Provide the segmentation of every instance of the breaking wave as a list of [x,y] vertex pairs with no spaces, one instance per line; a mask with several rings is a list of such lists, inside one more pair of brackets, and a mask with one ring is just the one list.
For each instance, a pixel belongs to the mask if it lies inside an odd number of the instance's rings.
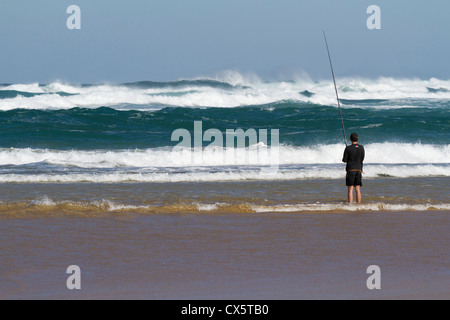
[[58,213],[65,214],[75,214],[79,215],[100,214],[123,213],[131,212],[144,214],[175,213],[205,213],[209,214],[218,213],[325,213],[347,213],[370,212],[394,212],[446,210],[450,210],[450,203],[438,203],[434,204],[428,203],[418,204],[377,202],[357,205],[345,203],[336,203],[332,204],[322,203],[309,204],[309,203],[268,205],[261,205],[249,203],[202,203],[194,202],[141,205],[136,205],[124,204],[109,200],[91,201],[54,201],[46,196],[27,202],[0,203],[0,214],[5,214],[19,212],[23,213],[52,214]]
[[[37,83],[4,85],[0,87],[0,110],[26,109],[55,110],[77,108],[96,108],[104,106],[122,110],[136,109],[141,110],[158,110],[166,106],[189,107],[208,107],[231,108],[245,106],[263,105],[283,101],[289,101],[336,106],[333,84],[330,80],[317,81],[302,79],[294,81],[268,82],[255,77],[247,78],[235,72],[230,75],[214,78],[193,79],[168,82],[159,82],[145,81],[122,84],[82,85],[64,84],[59,82],[43,85]],[[428,80],[412,79],[398,79],[382,77],[374,80],[359,78],[343,78],[338,80],[340,95],[344,107],[365,107],[390,109],[395,108],[409,108],[424,104],[429,100],[450,100],[450,81],[432,78]]]
[[[123,150],[55,150],[26,148],[22,149],[12,148],[0,149],[0,166],[13,165],[46,164],[85,168],[149,167],[175,167],[198,166],[206,167],[240,165],[267,165],[278,164],[282,165],[309,164],[342,164],[343,145],[338,144],[311,146],[289,146],[269,147],[260,143],[246,148],[201,148],[178,148],[165,147],[145,149]],[[401,143],[375,143],[365,145],[366,155],[365,164],[449,164],[450,158],[450,145],[437,145]]]

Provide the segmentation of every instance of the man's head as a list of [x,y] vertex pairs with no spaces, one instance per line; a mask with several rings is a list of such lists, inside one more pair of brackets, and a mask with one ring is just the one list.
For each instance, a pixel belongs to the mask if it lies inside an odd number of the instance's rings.
[[350,136],[351,143],[352,142],[357,142],[359,137],[358,138],[358,134],[356,133],[352,133]]

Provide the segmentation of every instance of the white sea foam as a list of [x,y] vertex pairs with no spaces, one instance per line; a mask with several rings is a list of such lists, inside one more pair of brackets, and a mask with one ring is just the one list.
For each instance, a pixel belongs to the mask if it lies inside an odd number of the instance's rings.
[[315,204],[304,204],[286,205],[266,206],[252,205],[251,208],[256,212],[318,212],[341,211],[349,211],[353,212],[364,211],[416,211],[439,210],[450,210],[450,204],[398,204],[378,203],[358,204],[360,205],[350,204],[324,204],[319,203]]
[[28,84],[14,84],[6,86],[0,88],[0,90],[13,90],[17,91],[33,93],[45,93],[44,88],[43,90],[44,87],[39,85],[39,83],[32,83]]
[[[341,161],[343,145],[326,145],[314,147],[296,147],[282,146],[278,148],[269,148],[261,143],[250,148],[233,150],[235,157],[226,157],[226,149],[207,150],[189,149],[173,151],[169,147],[143,150],[93,151],[65,151],[30,149],[0,149],[0,166],[6,167],[0,177],[0,182],[29,183],[73,183],[80,182],[103,183],[142,182],[162,183],[167,182],[201,182],[224,181],[263,180],[334,179],[341,179],[345,176],[344,165]],[[450,146],[445,146],[414,144],[396,144],[384,143],[366,145],[367,155],[364,169],[366,178],[391,177],[403,178],[414,177],[429,177],[433,176],[450,177]],[[270,152],[279,152],[278,162],[274,163]],[[32,173],[28,170],[23,171],[26,164],[36,166]]]
[[118,203],[110,200],[92,201],[77,202],[65,201],[55,201],[45,196],[29,202],[28,206],[45,206],[52,207],[62,205],[74,205],[78,207],[85,207],[88,209],[93,207],[110,212],[121,211],[146,211],[153,212],[158,209],[163,212],[169,208],[173,209],[183,210],[195,208],[200,212],[213,212],[221,209],[234,208],[238,205],[247,208],[246,212],[262,213],[269,212],[292,213],[300,213],[317,212],[321,213],[334,212],[359,212],[363,211],[382,212],[388,211],[393,212],[421,211],[438,210],[446,211],[450,210],[450,203],[422,203],[418,204],[398,203],[388,203],[380,202],[361,204],[336,203],[332,204],[322,203],[309,203],[289,204],[267,205],[260,205],[248,203],[237,204],[223,203],[200,203],[184,204],[170,203],[158,205],[135,205]]
[[29,205],[30,206],[38,205],[45,206],[56,206],[54,205],[58,204],[51,199],[47,197],[49,196],[44,196],[30,202]]
[[[0,175],[0,183],[116,183],[126,183],[130,182],[147,183],[203,182],[236,181],[300,180],[315,179],[343,179],[345,176],[344,168],[310,167],[289,169],[281,168],[277,171],[273,171],[261,169],[241,170],[229,170],[225,169],[221,171],[213,172],[202,170],[195,170],[187,172],[173,172],[165,170],[160,170],[156,172],[142,172],[138,171],[134,172],[125,171],[103,172],[81,172],[59,173],[21,174],[9,173]],[[422,177],[450,177],[450,166],[446,165],[407,165],[395,166],[372,165],[367,167],[365,178],[392,177],[399,178]]]
[[221,207],[225,207],[226,205],[227,204],[223,203],[207,204],[201,203],[197,203],[196,206],[199,211],[213,211],[218,209]]
[[[86,168],[150,167],[164,168],[169,167],[179,167],[202,166],[207,167],[237,165],[265,165],[278,164],[282,165],[315,164],[342,164],[343,148],[342,144],[321,145],[310,147],[296,147],[283,145],[278,147],[268,147],[261,143],[249,148],[243,148],[229,149],[225,148],[187,149],[176,150],[169,147],[129,150],[94,150],[90,151],[76,150],[63,151],[59,150],[33,149],[29,148],[21,149],[0,149],[0,165],[22,165],[39,163]],[[365,164],[450,164],[450,145],[439,145],[400,143],[374,143],[365,146],[366,154]],[[276,154],[277,162],[275,163],[273,158]]]
[[[15,98],[0,100],[0,110],[10,110],[19,108],[30,109],[67,109],[76,107],[95,108],[102,106],[124,109],[124,105],[132,105],[134,109],[147,110],[159,109],[166,105],[184,107],[218,107],[229,108],[241,106],[269,104],[287,100],[292,101],[309,102],[325,105],[336,105],[336,99],[332,81],[326,80],[315,82],[309,79],[299,79],[295,82],[263,82],[256,76],[246,77],[238,73],[231,72],[215,79],[237,86],[232,89],[187,82],[185,86],[167,86],[149,88],[115,85],[78,86],[56,82],[45,86],[40,86],[36,83],[28,84],[16,84],[0,88],[0,90],[14,90],[35,93],[48,93],[27,98],[19,96]],[[359,78],[343,78],[338,79],[340,99],[352,100],[383,99],[394,100],[406,100],[395,105],[380,105],[375,108],[403,108],[414,107],[408,101],[412,99],[437,99],[446,100],[450,99],[450,80],[441,80],[433,78],[428,80],[410,79],[379,78],[374,80]],[[310,97],[306,97],[300,93],[306,90],[315,94]],[[66,92],[76,95],[66,96],[59,96],[57,92]],[[426,88],[437,89],[431,92]]]

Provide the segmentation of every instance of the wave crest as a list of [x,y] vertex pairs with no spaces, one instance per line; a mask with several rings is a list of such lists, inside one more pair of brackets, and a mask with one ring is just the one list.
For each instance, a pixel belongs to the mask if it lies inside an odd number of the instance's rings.
[[[26,149],[0,149],[0,166],[13,165],[24,165],[42,163],[72,167],[89,168],[144,167],[175,167],[198,166],[208,167],[236,165],[268,165],[277,164],[284,165],[317,164],[342,164],[343,145],[337,144],[310,146],[287,146],[271,147],[261,143],[247,148],[209,148],[197,149],[164,147],[147,149],[123,150],[94,150],[90,151],[74,150],[69,151],[25,148]],[[402,143],[375,143],[365,145],[366,155],[365,164],[449,164],[450,156],[450,145],[437,145]],[[277,163],[272,158],[273,154],[277,156]],[[232,156],[228,156],[231,150]]]
[[[122,111],[125,105],[132,105],[134,109],[145,110],[159,109],[165,106],[190,107],[210,107],[231,108],[245,106],[264,105],[281,101],[295,101],[334,106],[336,103],[332,81],[328,80],[319,81],[305,80],[265,82],[255,76],[245,76],[236,72],[230,72],[218,77],[181,80],[169,82],[144,81],[124,84],[78,85],[64,84],[57,82],[46,85],[36,83],[7,85],[0,88],[0,96],[5,95],[0,101],[0,110],[25,109],[55,109],[111,107]],[[416,106],[415,100],[423,100],[438,99],[448,101],[450,97],[450,80],[429,79],[429,80],[382,78],[375,79],[345,78],[339,79],[340,98],[345,102],[343,107],[400,108]]]
[[116,202],[111,200],[89,201],[54,201],[45,196],[28,203],[24,202],[0,203],[0,214],[5,215],[12,214],[16,216],[33,213],[42,215],[49,214],[70,214],[87,216],[92,215],[122,213],[159,214],[175,213],[173,214],[200,213],[208,214],[221,213],[316,213],[321,214],[371,212],[397,212],[420,211],[446,211],[450,210],[450,203],[426,203],[418,204],[377,202],[357,205],[353,204],[343,203],[328,204],[326,203],[317,203],[311,204],[307,203],[289,204],[265,205],[260,205],[249,203],[202,203],[194,202],[153,204],[147,205],[125,204]]

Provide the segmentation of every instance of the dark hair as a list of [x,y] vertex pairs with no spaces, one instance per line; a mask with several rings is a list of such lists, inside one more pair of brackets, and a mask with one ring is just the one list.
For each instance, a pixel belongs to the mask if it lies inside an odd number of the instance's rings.
[[357,142],[359,137],[358,138],[358,134],[356,133],[352,133],[350,136],[350,140],[353,142]]

